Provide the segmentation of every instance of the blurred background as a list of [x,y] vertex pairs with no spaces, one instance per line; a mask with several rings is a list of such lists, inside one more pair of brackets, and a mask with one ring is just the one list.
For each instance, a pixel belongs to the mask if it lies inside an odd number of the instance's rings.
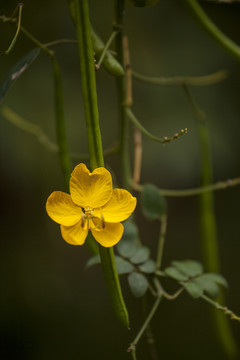
[[[42,147],[33,136],[15,127],[0,114],[1,162],[1,272],[0,359],[102,359],[106,360],[131,358],[125,351],[144,320],[140,316],[141,303],[130,294],[126,280],[122,279],[123,291],[131,318],[131,330],[127,333],[117,322],[106,291],[100,267],[84,268],[89,255],[86,247],[72,247],[61,239],[59,226],[48,218],[45,211],[45,201],[53,190],[63,190],[63,183],[58,156]],[[221,83],[206,87],[193,87],[192,91],[199,106],[206,114],[210,133],[215,182],[240,176],[239,152],[240,110],[239,94],[240,88],[240,63],[228,55],[203,31],[180,1],[160,0],[156,6],[144,10],[126,6],[126,31],[128,35],[133,69],[148,76],[204,75],[223,69],[229,69],[229,77]],[[141,182],[151,182],[162,188],[180,189],[200,186],[200,154],[196,123],[181,87],[157,87],[133,81],[134,112],[143,125],[156,136],[170,136],[182,128],[188,127],[188,134],[165,146],[143,137],[143,161]],[[186,293],[174,302],[163,302],[152,323],[159,352],[162,359],[211,359],[225,359],[214,337],[209,320],[208,306],[200,300],[192,300]],[[25,119],[40,126],[55,142],[53,83],[50,61],[44,53],[36,61],[13,86],[0,108],[7,106]],[[222,273],[228,280],[227,305],[240,315],[239,263],[240,243],[239,215],[240,211],[240,188],[236,187],[215,193],[217,219]],[[198,197],[168,199],[169,223],[163,265],[167,267],[172,259],[190,259],[201,260],[198,217]],[[76,45],[66,44],[55,47],[63,78],[68,141],[73,152],[87,153],[86,133],[81,98],[78,56]],[[76,39],[66,1],[35,1],[25,0],[22,21],[24,27],[43,43],[63,38]],[[116,103],[115,79],[101,69],[97,75],[99,109],[104,148],[108,147],[118,136],[118,118]],[[4,55],[14,35],[14,28],[7,24],[0,23],[0,83],[13,65],[34,46],[24,35],[20,35],[14,48],[8,56]],[[221,29],[236,42],[240,44],[240,4],[216,4],[205,2],[203,7]],[[113,20],[113,1],[91,0],[90,5],[92,23],[100,36],[106,41],[111,33]],[[143,243],[151,247],[154,258],[160,224],[147,222],[137,209],[137,218]],[[0,15],[11,15],[18,2],[2,0],[0,4]],[[107,164],[120,180],[118,156],[114,154],[107,159]],[[148,359],[148,350],[144,340],[138,346],[138,359]],[[239,342],[240,324],[231,322],[235,338]]]

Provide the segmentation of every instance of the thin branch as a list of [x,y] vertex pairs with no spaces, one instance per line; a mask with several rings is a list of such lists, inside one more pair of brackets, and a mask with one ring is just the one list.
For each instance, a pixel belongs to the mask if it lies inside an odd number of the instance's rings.
[[77,44],[77,40],[71,39],[61,39],[53,41],[43,44],[45,47],[49,47],[62,44]]
[[19,10],[19,14],[18,19],[16,32],[14,37],[9,47],[5,52],[5,54],[9,54],[9,53],[13,48],[16,42],[17,38],[18,37],[21,26],[21,22],[22,12],[23,4],[21,3],[20,2],[18,6]]
[[233,41],[220,30],[215,23],[211,20],[198,2],[199,1],[193,0],[184,0],[184,1],[188,6],[197,19],[209,35],[218,42],[219,45],[240,62],[240,46]]
[[159,294],[160,293],[161,293],[163,297],[167,299],[168,300],[172,300],[170,301],[174,300],[185,290],[184,287],[182,287],[179,289],[173,294],[172,295],[167,293],[162,287],[162,286],[157,278],[155,277],[153,280],[154,283]]
[[159,305],[162,298],[162,294],[159,294],[150,312],[140,330],[135,338],[127,350],[129,352],[135,352],[136,350],[136,346],[140,339],[144,333],[149,324],[157,309]]
[[[54,52],[51,50],[50,50],[43,44],[32,35],[22,26],[20,26],[20,29],[23,34],[27,37],[38,47],[49,56],[52,57],[54,56]],[[8,22],[16,25],[17,20],[16,18],[6,17],[5,15],[1,15],[3,16],[0,16],[0,20],[5,23],[6,22]]]
[[172,137],[168,137],[166,136],[162,138],[154,136],[147,130],[143,127],[143,126],[137,119],[130,108],[126,108],[125,110],[128,117],[132,122],[141,132],[152,140],[159,142],[163,144],[171,142],[177,139],[182,136],[182,135],[187,133],[187,128],[183,129],[181,129],[179,133],[175,133]]
[[238,316],[230,310],[225,306],[223,306],[213,300],[205,295],[202,295],[201,298],[205,300],[207,302],[213,306],[218,310],[220,310],[224,312],[227,315],[233,320],[240,321],[240,317]]
[[110,36],[106,44],[105,45],[98,62],[95,66],[96,70],[100,69],[100,67],[109,48],[112,42],[118,33],[119,32],[119,28],[118,30],[114,30]]
[[[235,178],[224,181],[219,182],[205,186],[196,188],[179,190],[163,189],[159,189],[159,193],[164,196],[171,197],[178,197],[191,196],[201,194],[205,192],[209,192],[219,190],[226,189],[226,188],[235,186],[240,185],[240,177],[236,178]],[[142,191],[143,190],[143,186],[138,184],[132,183],[132,185],[133,189],[137,191]]]

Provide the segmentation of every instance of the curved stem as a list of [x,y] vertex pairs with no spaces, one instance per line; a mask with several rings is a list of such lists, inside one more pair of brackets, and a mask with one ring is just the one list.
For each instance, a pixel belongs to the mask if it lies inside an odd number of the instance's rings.
[[[235,186],[240,185],[240,177],[232,179],[230,179],[225,181],[217,182],[217,183],[204,186],[190,189],[177,190],[171,189],[163,189],[159,188],[159,193],[164,196],[171,197],[178,197],[193,196],[201,194],[207,192],[226,189],[226,188]],[[138,184],[132,183],[132,185],[133,189],[137,191],[142,191],[143,190],[143,186]]]
[[[82,91],[86,121],[88,142],[90,157],[91,170],[104,165],[101,136],[99,122],[99,118],[97,101],[96,82],[95,76],[94,55],[91,37],[91,31],[88,6],[88,1],[84,0],[74,0],[75,10],[75,18],[77,34],[79,54],[80,58],[80,67]],[[129,322],[127,310],[123,298],[118,276],[116,270],[113,249],[100,246],[99,248],[104,276],[107,288],[116,314],[118,318],[124,326],[129,327]]]
[[110,36],[106,44],[105,45],[98,62],[96,66],[97,69],[99,69],[109,48],[112,42],[116,36],[119,31],[120,30],[114,30]]
[[132,122],[141,132],[152,140],[163,144],[168,143],[177,139],[184,134],[188,133],[187,132],[187,128],[180,130],[180,132],[179,133],[175,133],[172,137],[168,137],[166,136],[162,138],[154,136],[147,130],[143,127],[143,126],[137,119],[130,108],[126,108],[125,110],[128,117]]
[[235,43],[220,30],[213,21],[209,18],[205,12],[196,0],[184,0],[187,5],[188,5],[195,16],[200,23],[203,27],[209,34],[211,36],[229,53],[239,61],[240,61],[240,46]]
[[15,35],[9,47],[5,52],[5,54],[9,54],[10,50],[11,51],[15,44],[21,27],[21,20],[23,4],[20,3],[18,7],[19,7],[19,15],[18,19],[17,28]]
[[[43,44],[31,34],[22,26],[20,26],[20,29],[23,34],[27,37],[38,47],[49,56],[51,57],[54,56],[54,52],[51,50],[50,50]],[[1,17],[0,15],[0,20],[2,20],[4,22],[8,22],[12,24],[16,24],[16,20],[17,21],[15,18],[7,17],[3,15]]]
[[134,71],[132,71],[132,75],[136,80],[144,82],[150,84],[154,85],[167,86],[180,86],[185,85],[198,86],[202,86],[211,85],[219,82],[227,78],[228,74],[228,70],[221,70],[214,73],[208,75],[202,76],[196,76],[194,77],[190,76],[186,76],[164,77],[151,77],[140,74]]

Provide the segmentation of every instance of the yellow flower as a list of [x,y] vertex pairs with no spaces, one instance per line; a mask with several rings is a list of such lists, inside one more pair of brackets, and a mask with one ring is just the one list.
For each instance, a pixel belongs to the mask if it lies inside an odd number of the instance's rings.
[[126,220],[132,213],[136,206],[136,198],[132,196],[129,192],[123,189],[112,189],[112,178],[110,172],[103,167],[96,168],[92,173],[88,170],[85,164],[81,163],[74,168],[71,175],[70,184],[70,195],[60,191],[53,192],[47,199],[46,208],[47,212],[51,219],[61,225],[61,231],[63,239],[67,242],[73,245],[81,245],[85,242],[89,229],[96,241],[105,247],[110,247],[116,244],[121,238],[124,230],[123,226],[120,222]]

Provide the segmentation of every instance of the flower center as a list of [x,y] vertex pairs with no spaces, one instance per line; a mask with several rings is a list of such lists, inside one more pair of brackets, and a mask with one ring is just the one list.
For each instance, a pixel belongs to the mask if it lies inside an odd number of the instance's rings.
[[[87,229],[93,229],[98,228],[103,229],[105,228],[105,224],[104,217],[101,213],[101,218],[96,217],[93,215],[94,209],[90,207],[87,207],[82,210],[84,211],[81,218],[81,225],[84,229],[86,223],[87,227]],[[95,221],[94,222],[91,220],[95,219]]]

